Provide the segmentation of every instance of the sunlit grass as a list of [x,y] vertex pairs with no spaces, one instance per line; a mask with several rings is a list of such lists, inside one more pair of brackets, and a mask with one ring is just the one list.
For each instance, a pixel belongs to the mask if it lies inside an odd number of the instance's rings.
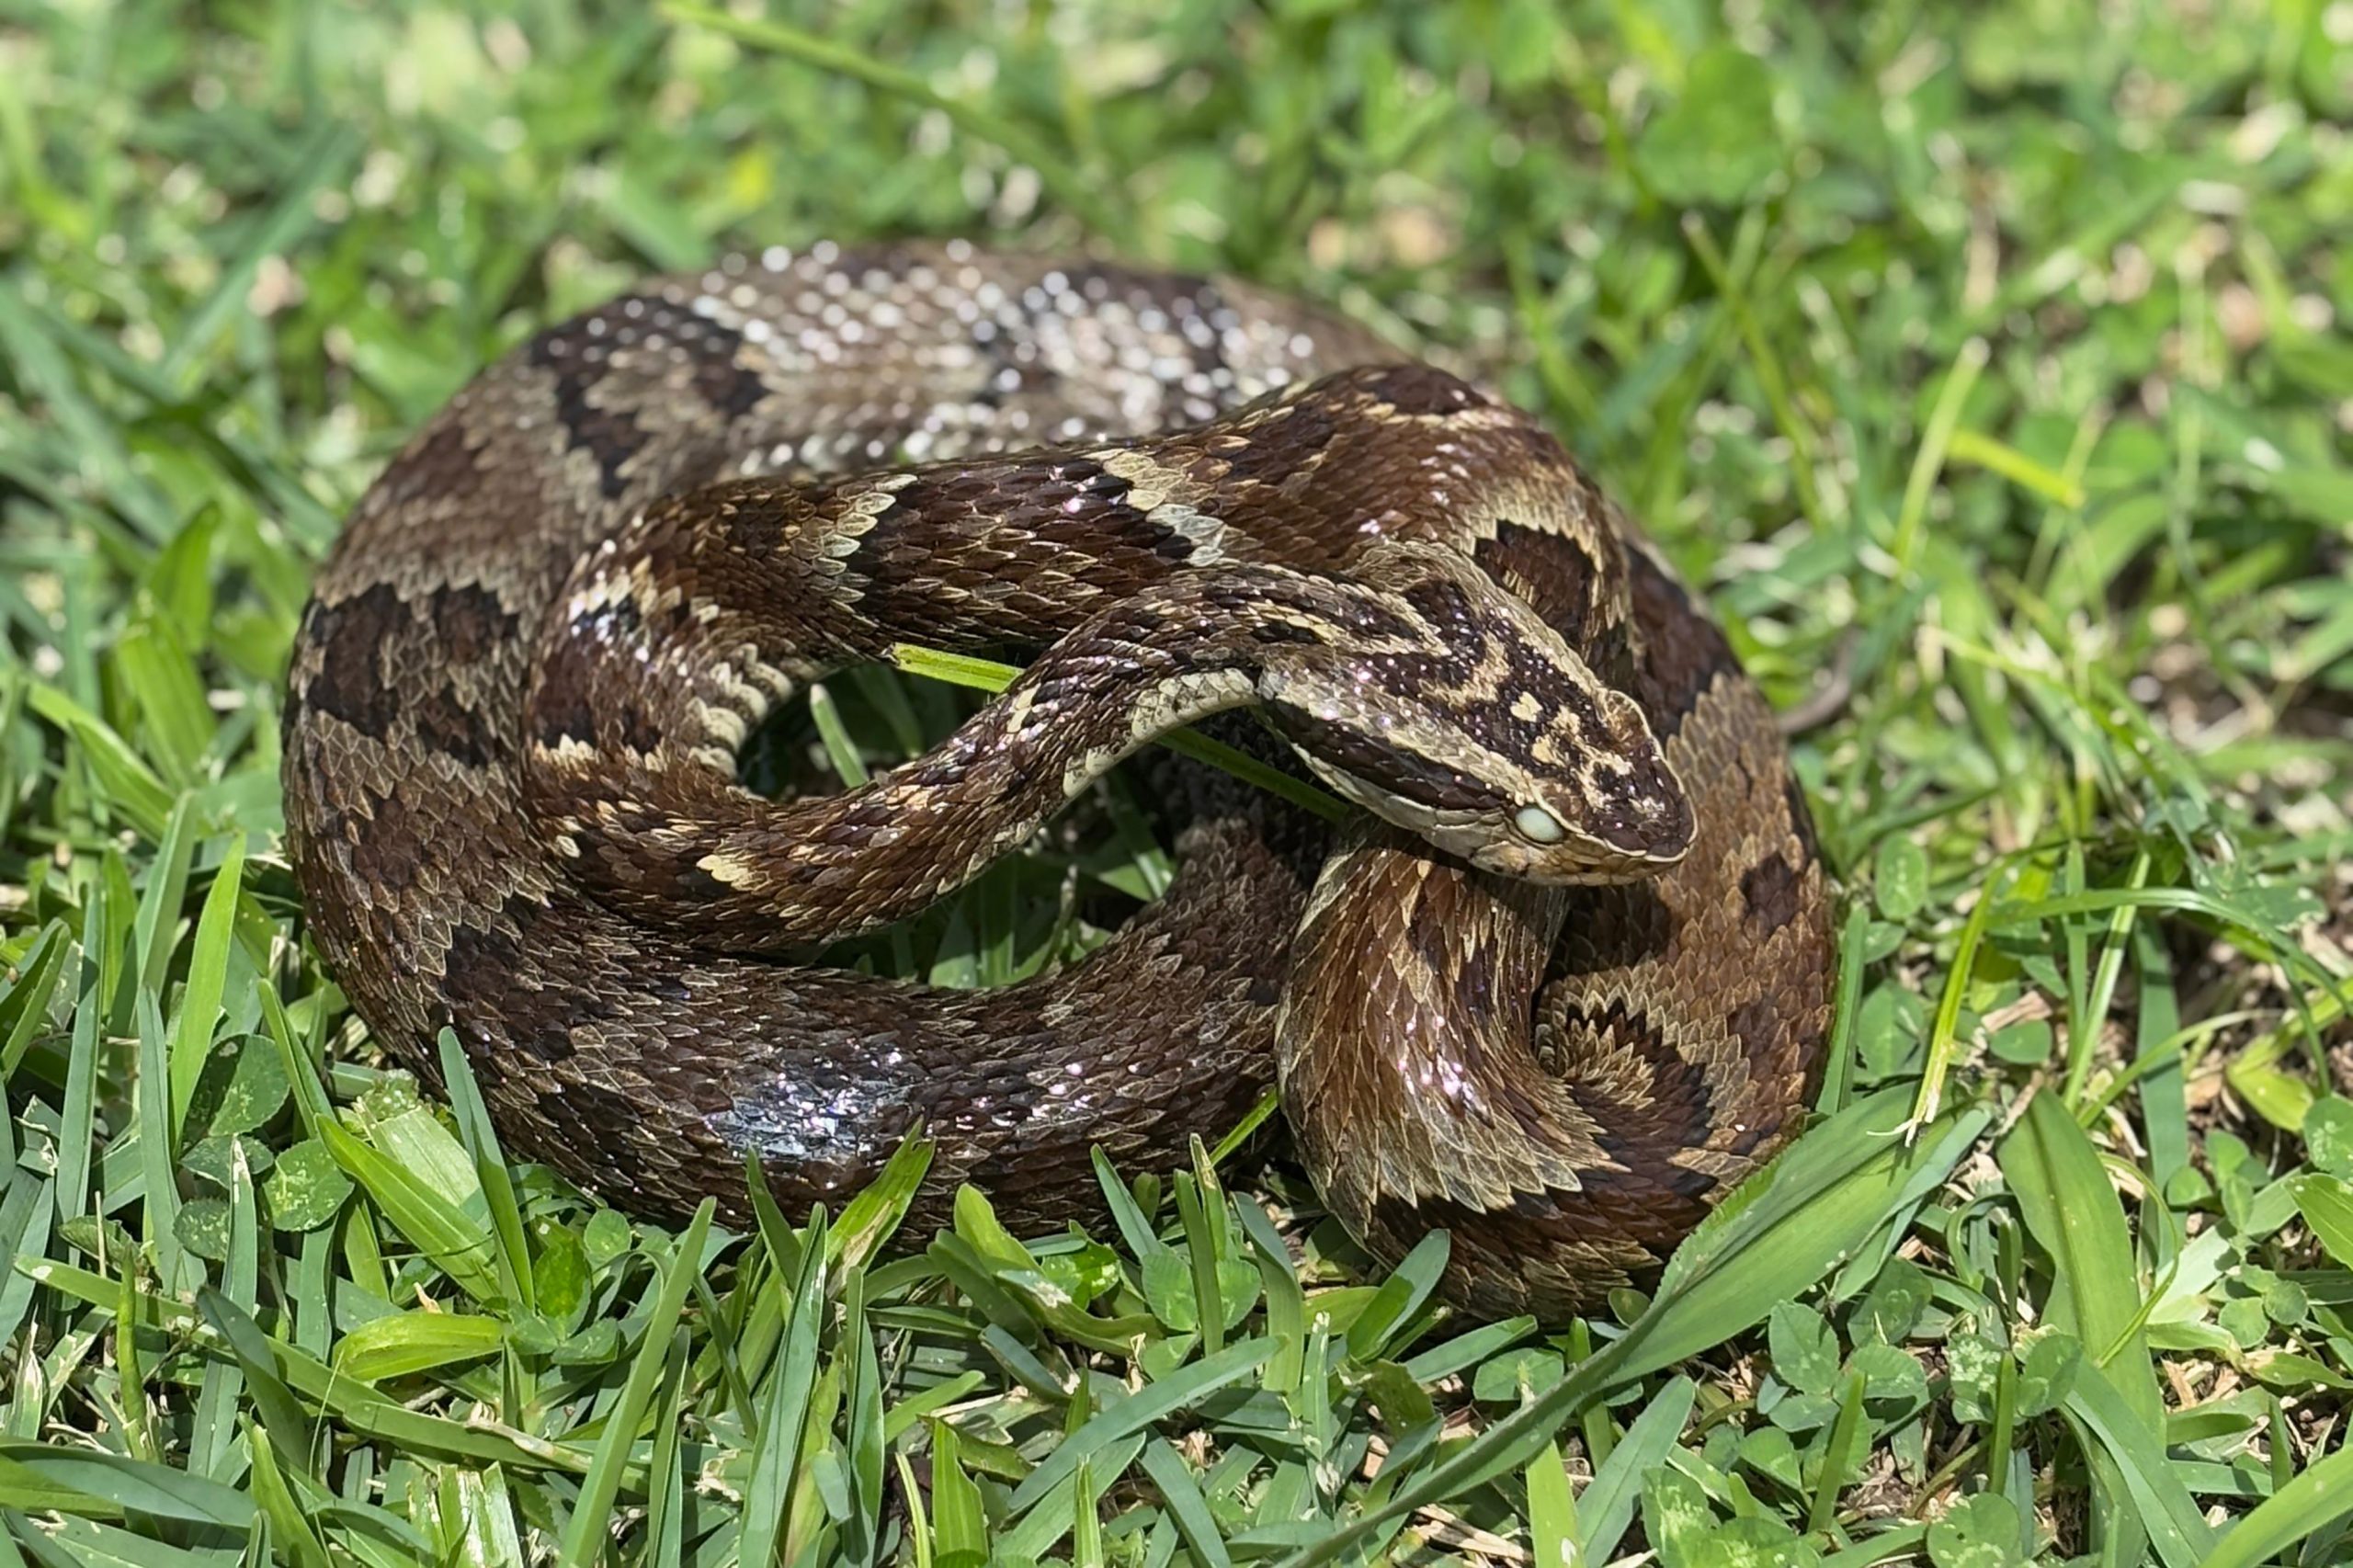
[[[2324,1562],[2344,1552],[2353,1327],[2353,1111],[2335,1090],[2353,969],[2345,946],[2353,578],[2347,572],[2347,48],[2326,6],[1750,6],[1731,25],[1686,6],[1174,5],[618,9],[248,5],[215,16],[137,2],[26,12],[0,30],[0,1061],[7,1078],[0,1564],[916,1562],[1601,1562],[1650,1551],[1663,1562]],[[635,1224],[507,1159],[455,1052],[445,1102],[387,1070],[309,949],[278,838],[278,682],[311,570],[347,506],[409,429],[529,328],[722,247],[943,232],[1243,273],[1318,297],[1492,379],[1553,425],[1711,597],[1753,673],[1785,707],[1843,670],[1851,696],[1793,749],[1844,896],[1835,1054],[1816,1131],[1689,1244],[1656,1290],[1564,1329],[1457,1322],[1435,1300],[1444,1240],[1370,1273],[1289,1170],[1245,1164],[1221,1127],[1182,1172],[1101,1171],[1110,1221],[1089,1236],[1013,1237],[970,1195],[947,1231],[885,1248],[926,1151],[835,1216],[761,1213],[751,1235]],[[1091,803],[1102,842],[1006,869],[864,960],[951,984],[997,983],[1095,939],[1057,901],[1073,881],[1134,901],[1168,875],[1141,801],[1122,784]],[[922,657],[828,684],[806,752],[850,778],[941,733],[983,670]]]

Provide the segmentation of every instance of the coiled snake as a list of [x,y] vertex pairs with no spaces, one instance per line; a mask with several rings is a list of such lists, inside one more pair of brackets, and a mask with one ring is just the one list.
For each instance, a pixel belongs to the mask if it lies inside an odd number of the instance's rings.
[[[938,1221],[957,1182],[980,1183],[1016,1229],[1046,1225],[1090,1205],[1094,1145],[1128,1169],[1165,1166],[1247,1110],[1279,1072],[1298,1144],[1331,1210],[1377,1255],[1393,1257],[1436,1225],[1454,1233],[1447,1293],[1475,1312],[1567,1314],[1655,1265],[1708,1206],[1794,1132],[1817,1069],[1828,1004],[1827,903],[1808,816],[1768,711],[1704,611],[1534,420],[1332,318],[1247,287],[944,246],[750,256],[645,288],[534,338],[460,392],[368,492],[320,576],[294,653],[283,744],[290,842],[316,943],[376,1037],[432,1082],[438,1029],[454,1027],[508,1144],[632,1210],[672,1216],[710,1193],[743,1218],[743,1153],[756,1149],[788,1210],[847,1197],[920,1120],[938,1144],[915,1224]],[[907,915],[970,878],[1154,733],[1252,705],[1331,788],[1379,813],[1331,835],[1290,806],[1189,775],[1175,885],[1095,953],[1060,971],[991,992],[933,989],[796,961],[802,946]],[[841,795],[779,803],[737,782],[737,746],[767,712],[827,670],[900,642],[1038,653],[1017,683],[933,753]]]

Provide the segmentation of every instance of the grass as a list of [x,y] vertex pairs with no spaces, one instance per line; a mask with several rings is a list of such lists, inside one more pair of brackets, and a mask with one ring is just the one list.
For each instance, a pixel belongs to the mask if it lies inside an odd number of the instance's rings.
[[[2353,1106],[2339,1095],[2347,1005],[2353,385],[2349,45],[2342,5],[1910,0],[1873,6],[1176,0],[1157,8],[883,4],[648,10],[74,3],[0,12],[0,1058],[6,1073],[0,1565],[588,1563],[1370,1561],[1722,1563],[2324,1563],[2353,1551]],[[949,1233],[878,1252],[921,1153],[840,1216],[767,1215],[752,1237],[634,1225],[504,1156],[461,1072],[446,1109],[385,1070],[309,951],[278,840],[278,683],[312,562],[402,435],[531,326],[724,244],[954,232],[1243,272],[1316,295],[1494,376],[1552,423],[1711,593],[1756,676],[1786,705],[1843,662],[1852,698],[1795,752],[1846,895],[1835,1062],[1820,1128],[1686,1249],[1656,1292],[1558,1332],[1451,1322],[1430,1300],[1444,1242],[1368,1278],[1282,1166],[1106,1174],[1116,1221],[1099,1234],[1015,1239],[969,1196]],[[1087,935],[1022,913],[1063,868],[1009,869],[882,960],[966,983],[1006,977]],[[853,682],[823,724],[872,756],[949,709],[938,687]],[[1088,879],[1148,893],[1161,867],[1116,800]]]

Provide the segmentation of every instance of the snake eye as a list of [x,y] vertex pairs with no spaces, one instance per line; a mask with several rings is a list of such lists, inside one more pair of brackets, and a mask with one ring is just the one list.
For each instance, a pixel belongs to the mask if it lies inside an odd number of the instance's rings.
[[1557,817],[1540,805],[1529,804],[1519,808],[1513,820],[1515,828],[1523,836],[1535,843],[1548,845],[1560,842],[1565,835],[1565,830]]

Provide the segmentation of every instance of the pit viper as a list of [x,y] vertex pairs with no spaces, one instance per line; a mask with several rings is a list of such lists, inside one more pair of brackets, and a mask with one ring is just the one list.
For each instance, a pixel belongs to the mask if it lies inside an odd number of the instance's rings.
[[[419,431],[364,495],[320,572],[293,652],[282,739],[289,845],[316,947],[385,1051],[438,1085],[437,1036],[453,1029],[506,1145],[634,1213],[675,1218],[707,1196],[744,1221],[749,1152],[789,1213],[845,1200],[918,1125],[935,1146],[911,1225],[940,1222],[960,1183],[977,1184],[1015,1230],[1049,1228],[1099,1203],[1093,1149],[1130,1172],[1174,1165],[1279,1084],[1297,1149],[1330,1210],[1379,1259],[1448,1230],[1447,1297],[1472,1313],[1566,1316],[1650,1274],[1702,1214],[1797,1131],[1819,1075],[1829,1007],[1828,893],[1807,809],[1769,710],[1699,600],[1536,418],[1330,314],[1251,285],[950,244],[774,250],[657,279],[533,337],[480,374]],[[948,990],[809,961],[812,946],[906,918],[968,881],[1156,734],[1204,721],[1240,726],[1356,808],[1339,827],[1199,769],[1165,769],[1178,867],[1167,891],[1077,961],[995,990]],[[814,681],[909,643],[1028,658],[1017,681],[936,748],[854,789],[779,801],[742,782],[746,739]]]

